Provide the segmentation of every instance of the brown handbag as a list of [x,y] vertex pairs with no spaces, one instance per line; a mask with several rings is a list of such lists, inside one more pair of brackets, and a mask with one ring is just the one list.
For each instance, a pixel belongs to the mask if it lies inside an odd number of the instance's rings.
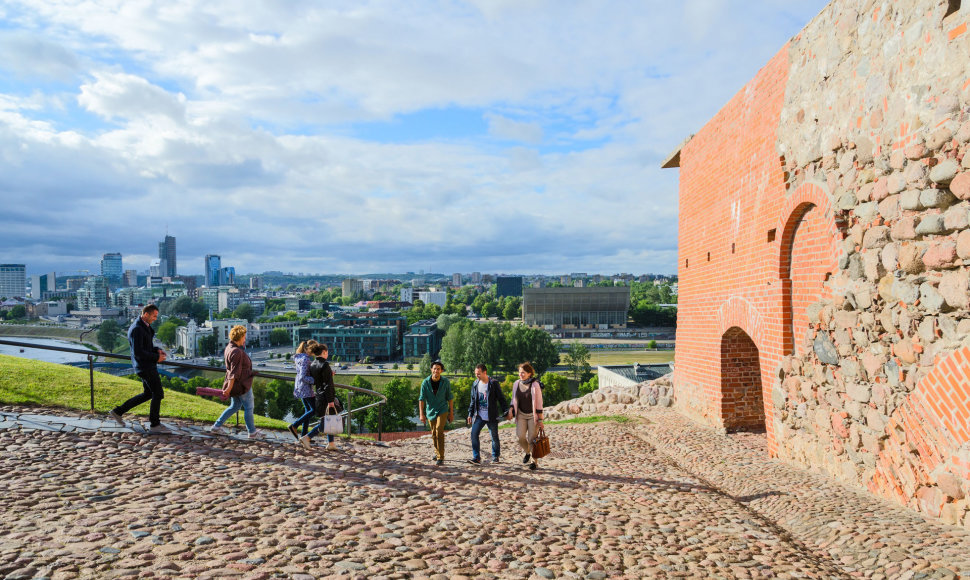
[[532,457],[538,459],[550,454],[550,444],[548,436],[544,433],[544,427],[540,426],[536,435],[532,442]]

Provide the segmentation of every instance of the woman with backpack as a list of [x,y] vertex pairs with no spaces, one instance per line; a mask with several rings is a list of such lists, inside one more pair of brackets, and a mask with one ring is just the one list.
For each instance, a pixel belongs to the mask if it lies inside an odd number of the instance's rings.
[[529,470],[535,470],[539,467],[537,461],[532,455],[532,443],[535,439],[538,431],[542,426],[543,407],[542,396],[542,386],[539,380],[535,376],[535,370],[529,362],[520,364],[518,373],[520,378],[513,385],[511,398],[516,424],[516,432],[519,444],[525,454],[522,461],[523,464],[529,464]]
[[[305,449],[310,450],[312,438],[318,434],[323,427],[326,414],[334,412],[339,414],[341,410],[335,394],[335,387],[333,379],[333,372],[327,360],[328,354],[328,349],[327,345],[316,343],[310,350],[310,354],[315,357],[309,368],[309,372],[313,380],[313,386],[315,394],[315,406],[317,413],[321,418],[320,422],[306,435],[299,439]],[[336,449],[333,435],[327,434],[328,450]]]

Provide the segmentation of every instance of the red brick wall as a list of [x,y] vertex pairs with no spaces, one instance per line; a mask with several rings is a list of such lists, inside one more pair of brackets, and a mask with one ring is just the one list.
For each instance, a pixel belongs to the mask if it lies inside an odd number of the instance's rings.
[[764,407],[762,400],[762,388],[759,355],[758,349],[748,335],[738,327],[732,327],[724,335],[721,341],[721,412],[724,419],[724,428],[730,430],[738,430],[763,428],[765,420]]

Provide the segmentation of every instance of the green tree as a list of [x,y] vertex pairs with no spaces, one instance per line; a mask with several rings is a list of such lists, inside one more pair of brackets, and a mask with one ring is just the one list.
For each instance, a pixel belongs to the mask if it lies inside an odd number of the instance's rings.
[[432,359],[430,353],[425,353],[422,357],[419,363],[418,370],[419,374],[422,379],[430,375],[431,373],[431,369]]
[[160,325],[156,333],[156,337],[165,345],[171,345],[175,343],[176,339],[176,330],[178,327],[186,324],[184,321],[176,317],[171,317]]
[[453,400],[454,398],[455,418],[463,421],[467,411],[470,402],[471,390],[475,380],[470,377],[460,377],[451,381]]
[[269,342],[270,346],[277,346],[287,344],[291,341],[291,336],[290,331],[284,328],[276,328],[271,330],[269,336]]
[[521,318],[521,298],[517,297],[510,297],[506,302],[502,312],[502,317],[507,320],[512,320],[517,318]]
[[574,380],[581,383],[589,379],[591,373],[589,349],[583,344],[578,342],[572,342],[568,348],[564,361],[568,368]]
[[[416,414],[418,391],[411,381],[403,377],[396,377],[384,386],[383,393],[387,399],[383,412],[383,427],[385,431],[408,431],[413,430],[415,426],[412,417]],[[366,424],[369,431],[377,431],[379,411],[376,406],[367,411]]]
[[[375,396],[367,394],[354,392],[352,396],[352,403],[355,408],[359,408],[377,401]],[[367,426],[369,410],[354,415],[351,428],[353,430],[355,424],[358,433],[361,433]],[[356,374],[354,379],[351,383],[351,386],[370,390],[374,390],[373,383]]]
[[522,326],[510,326],[504,334],[502,362],[502,369],[512,372],[523,362],[529,361],[535,369],[537,374],[540,375],[559,362],[558,349],[549,334],[539,329]]
[[564,376],[556,373],[547,372],[541,376],[543,407],[550,407],[563,401],[571,399],[572,397],[568,379]]
[[594,374],[589,380],[581,384],[578,389],[581,396],[591,393],[598,389],[598,375]]
[[120,333],[122,329],[116,321],[112,320],[105,320],[100,326],[97,332],[97,341],[101,348],[111,353],[117,345],[121,342],[121,338]]
[[233,312],[233,315],[235,318],[244,319],[248,322],[252,322],[254,315],[254,311],[252,307],[249,303],[244,302],[244,303],[239,304]]
[[215,334],[209,334],[198,339],[198,345],[197,354],[201,357],[211,356],[217,353],[217,339]]
[[7,318],[11,320],[20,320],[26,318],[26,309],[24,305],[19,304],[14,306],[9,310]]

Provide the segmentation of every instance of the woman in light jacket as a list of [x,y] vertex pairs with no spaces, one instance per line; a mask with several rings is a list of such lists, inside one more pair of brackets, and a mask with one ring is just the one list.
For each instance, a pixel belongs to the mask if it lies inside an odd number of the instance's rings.
[[532,442],[535,438],[538,430],[542,426],[543,406],[541,389],[542,385],[535,376],[535,371],[530,363],[526,362],[519,365],[519,379],[513,385],[511,398],[516,424],[516,432],[519,444],[525,454],[522,461],[523,464],[529,464],[529,469],[534,470],[538,468],[537,460],[532,457]]
[[299,442],[301,433],[296,427],[302,427],[302,435],[306,435],[309,430],[309,426],[316,414],[315,407],[315,395],[313,389],[313,378],[310,374],[309,368],[313,358],[308,353],[317,342],[311,339],[300,343],[294,357],[294,365],[296,369],[296,374],[294,390],[294,398],[300,399],[306,412],[289,426],[289,430]]

